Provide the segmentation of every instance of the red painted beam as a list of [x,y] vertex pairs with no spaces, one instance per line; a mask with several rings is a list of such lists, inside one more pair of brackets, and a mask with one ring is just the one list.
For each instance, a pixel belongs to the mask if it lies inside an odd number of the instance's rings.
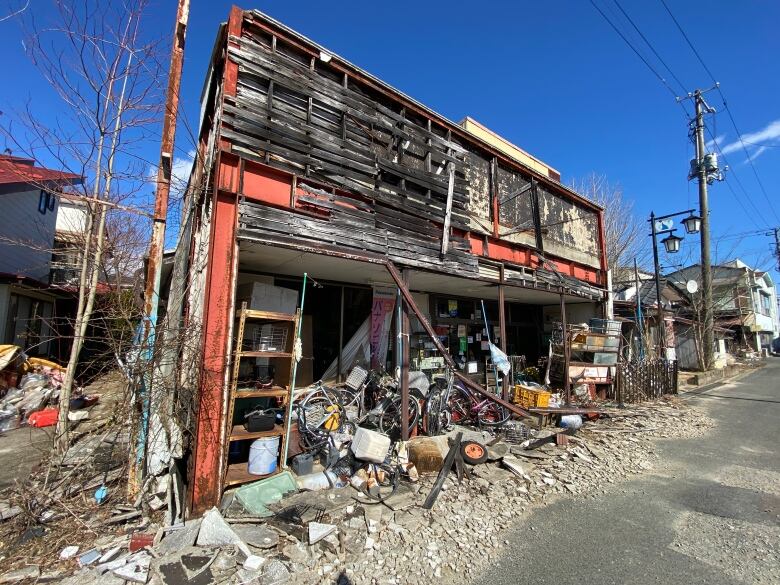
[[193,480],[191,484],[191,513],[198,515],[219,501],[220,496],[223,452],[221,446],[224,409],[224,392],[230,342],[231,321],[233,317],[233,281],[234,261],[237,250],[235,239],[238,203],[236,194],[218,191],[214,201],[211,221],[208,271],[204,303],[203,364],[199,391],[194,456]]

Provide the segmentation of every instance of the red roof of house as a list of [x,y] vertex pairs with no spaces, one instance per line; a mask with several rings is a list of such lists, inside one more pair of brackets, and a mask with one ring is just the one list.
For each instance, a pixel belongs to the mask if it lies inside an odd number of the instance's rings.
[[9,155],[0,155],[0,185],[20,183],[21,184],[45,184],[58,183],[70,185],[80,183],[83,179],[80,175],[35,166],[35,161],[32,159],[17,157]]

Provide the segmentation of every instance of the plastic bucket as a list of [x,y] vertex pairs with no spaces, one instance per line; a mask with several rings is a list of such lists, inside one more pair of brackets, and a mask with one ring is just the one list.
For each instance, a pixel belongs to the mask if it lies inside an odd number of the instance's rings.
[[256,475],[267,475],[276,471],[280,439],[277,435],[276,437],[262,438],[256,440],[251,444],[250,448],[247,471],[251,474]]

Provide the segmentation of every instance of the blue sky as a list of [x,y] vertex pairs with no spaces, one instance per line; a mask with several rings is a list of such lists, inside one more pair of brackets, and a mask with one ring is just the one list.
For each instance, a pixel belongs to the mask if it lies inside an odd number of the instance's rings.
[[[565,183],[594,171],[622,186],[643,219],[652,209],[661,214],[697,206],[696,185],[687,181],[688,161],[693,155],[683,112],[670,93],[623,42],[587,0],[549,0],[545,2],[462,3],[458,2],[317,2],[263,1],[241,6],[260,9],[455,121],[468,114],[559,170]],[[718,136],[731,168],[726,184],[717,182],[710,190],[714,246],[720,256],[739,255],[768,269],[774,266],[768,237],[738,235],[780,225],[780,67],[779,2],[713,0],[706,4],[666,0],[722,88],[743,138],[759,145],[747,144],[767,194],[763,195],[716,91],[706,96],[719,113],[708,121],[713,136]],[[659,0],[622,0],[621,4],[687,89],[713,85]],[[230,2],[192,0],[181,100],[183,114],[194,128],[197,123],[200,92],[218,23],[227,18]],[[0,43],[8,70],[15,72],[0,87],[0,109],[14,109],[30,99],[37,109],[56,110],[57,101],[25,58],[17,25],[0,22]],[[596,2],[674,87],[675,83],[620,13],[614,0]],[[171,34],[176,1],[154,1],[147,24],[149,34]],[[697,261],[698,239],[688,236],[682,253],[668,262]],[[187,134],[179,131],[177,146],[181,157],[192,147]],[[156,160],[158,145],[150,142],[148,159]]]

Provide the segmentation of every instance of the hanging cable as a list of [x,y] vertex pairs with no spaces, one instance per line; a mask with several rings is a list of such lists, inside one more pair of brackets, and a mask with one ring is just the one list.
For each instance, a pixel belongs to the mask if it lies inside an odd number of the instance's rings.
[[669,15],[686,42],[714,84],[721,98],[725,110],[729,118],[743,150],[751,167],[757,183],[770,209],[778,222],[780,222],[780,218],[761,180],[752,158],[748,150],[732,113],[728,105],[726,98],[715,77],[693,44],[683,28],[670,9],[665,0],[660,0]]

